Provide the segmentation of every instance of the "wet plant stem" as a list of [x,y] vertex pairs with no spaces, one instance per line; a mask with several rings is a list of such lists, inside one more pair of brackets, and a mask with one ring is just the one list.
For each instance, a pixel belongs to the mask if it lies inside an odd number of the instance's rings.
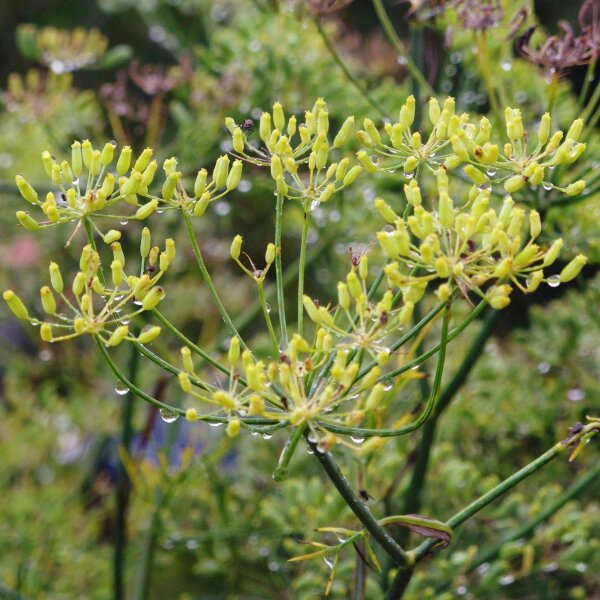
[[435,92],[415,63],[412,59],[410,54],[405,46],[397,34],[385,10],[382,0],[372,0],[373,5],[379,20],[389,41],[396,50],[399,56],[403,61],[412,78],[418,83],[424,93],[432,97],[436,96]]
[[281,342],[284,347],[287,347],[288,341],[288,336],[285,309],[284,278],[284,274],[282,264],[282,241],[283,213],[284,195],[277,193],[275,233],[275,248],[276,246],[275,261],[278,311],[281,331]]
[[307,239],[310,220],[310,198],[304,206],[304,213],[302,234],[301,241],[299,261],[298,282],[298,297],[297,306],[298,310],[297,319],[297,330],[299,335],[303,337],[303,322],[304,310],[302,301],[304,293],[304,287],[306,260]]
[[314,21],[321,38],[325,44],[326,48],[335,62],[339,67],[350,82],[365,99],[379,114],[383,118],[388,117],[383,109],[373,98],[366,88],[347,67],[339,55],[332,42],[323,27],[319,19],[317,17]]
[[221,316],[233,335],[235,335],[240,338],[240,342],[245,350],[247,347],[232,321],[217,292],[204,262],[201,251],[196,238],[190,216],[184,211],[182,211],[183,216],[199,270],[206,285]]
[[270,316],[270,310],[267,304],[265,296],[264,287],[262,281],[257,281],[257,286],[258,290],[264,318],[267,325],[268,330],[274,350],[274,359],[278,359],[279,355],[279,346],[278,342],[272,323]]
[[306,429],[306,424],[302,424],[296,428],[292,435],[288,439],[282,451],[276,468],[273,474],[273,479],[276,481],[283,481],[287,475],[289,463],[296,448]]

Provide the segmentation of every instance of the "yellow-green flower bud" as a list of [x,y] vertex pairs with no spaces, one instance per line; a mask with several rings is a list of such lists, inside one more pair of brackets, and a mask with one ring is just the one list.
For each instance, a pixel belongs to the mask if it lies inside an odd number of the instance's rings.
[[409,301],[404,304],[402,308],[398,314],[398,322],[403,325],[409,322],[412,316],[414,309],[414,303]]
[[276,253],[276,248],[274,244],[273,243],[269,243],[266,250],[265,255],[265,260],[267,265],[269,265],[273,263],[275,259]]
[[190,393],[192,390],[192,385],[189,377],[187,373],[181,370],[178,375],[179,384],[182,390],[186,393]]
[[233,149],[239,154],[243,154],[245,145],[244,135],[240,127],[236,127],[234,131],[233,130],[232,141]]
[[194,196],[197,198],[201,197],[204,192],[206,187],[207,177],[207,170],[203,168],[199,170],[196,178],[194,186]]
[[321,316],[317,307],[311,298],[304,294],[302,299],[304,308],[306,311],[310,319],[317,324],[321,324]]
[[441,113],[439,103],[436,98],[431,98],[429,101],[429,118],[432,125],[434,126],[438,123]]
[[57,164],[55,163],[52,168],[51,174],[51,178],[55,185],[59,187],[62,187],[62,178],[61,167]]
[[562,270],[560,274],[560,281],[563,283],[569,282],[577,277],[587,262],[587,258],[583,254],[579,254],[568,263]]
[[17,211],[16,216],[21,226],[28,230],[33,231],[39,229],[39,225],[37,221],[30,216],[29,214],[24,211]]
[[553,134],[548,143],[546,147],[546,153],[549,154],[553,153],[557,149],[561,142],[563,137],[563,131],[558,131]]
[[545,267],[549,266],[555,262],[559,255],[561,251],[563,246],[563,242],[562,238],[557,238],[552,244],[546,253],[543,261],[542,266]]
[[106,342],[108,346],[116,346],[122,342],[128,335],[129,331],[127,326],[123,325],[116,328],[109,338],[110,339]]
[[153,150],[150,148],[145,148],[140,155],[136,161],[134,165],[133,170],[140,172],[144,171],[148,165],[153,154]]
[[241,250],[243,239],[241,235],[236,235],[231,243],[230,252],[231,257],[235,260],[237,260],[241,254]]
[[280,133],[279,129],[274,129],[271,133],[271,134],[267,142],[267,147],[269,150],[271,154],[275,153],[275,148],[279,139]]
[[86,139],[82,143],[81,147],[83,160],[84,165],[89,169],[92,159],[93,153],[93,149],[92,145],[90,141]]
[[276,189],[278,194],[282,196],[287,196],[288,192],[288,187],[286,183],[285,182],[283,175],[280,175],[276,180]]
[[527,279],[527,292],[530,293],[536,291],[543,279],[544,275],[543,270],[535,270]]
[[47,323],[43,323],[40,328],[40,336],[43,341],[47,342],[51,342],[53,338],[52,329],[51,330],[51,325]]
[[533,185],[539,185],[543,182],[544,178],[544,168],[540,166],[537,166],[530,177],[529,178],[529,183]]
[[185,416],[186,420],[190,422],[194,422],[198,420],[199,416],[195,408],[188,408],[186,411]]
[[405,103],[406,110],[403,123],[400,123],[403,125],[403,129],[407,129],[413,124],[415,116],[415,104],[416,104],[414,96],[410,95],[407,99]]
[[287,128],[287,135],[288,139],[291,139],[294,134],[295,134],[297,126],[297,122],[296,117],[292,115],[289,119],[288,121]]
[[7,290],[3,292],[3,298],[7,304],[9,308],[18,319],[27,320],[29,317],[27,309],[19,297],[11,290]]
[[142,301],[142,306],[143,310],[153,310],[164,297],[165,293],[163,287],[157,286],[151,289],[144,297]]
[[316,153],[315,165],[318,171],[324,168],[326,164],[328,159],[329,147],[327,141],[321,145]]
[[[119,176],[124,175],[129,169],[131,163],[132,153],[131,147],[127,146],[124,146],[121,151],[119,158],[116,165],[116,171]],[[75,168],[74,171],[75,174]]]
[[444,161],[443,165],[446,170],[452,170],[456,168],[461,165],[465,161],[461,157],[456,154],[452,154],[447,157]]
[[348,310],[350,306],[350,298],[346,284],[342,282],[338,282],[337,286],[338,298],[338,303],[343,309]]
[[463,169],[466,174],[478,185],[482,185],[487,183],[488,179],[485,174],[478,169],[474,166],[468,163]]
[[363,121],[363,125],[366,132],[374,144],[381,144],[381,138],[379,132],[372,121],[366,117]]
[[359,166],[354,166],[346,174],[343,179],[343,186],[347,186],[353,183],[358,177],[361,173],[363,169]]
[[383,398],[385,394],[385,388],[383,384],[377,383],[372,389],[366,401],[365,406],[365,411],[371,411],[377,408]]
[[140,186],[143,187],[148,187],[152,182],[157,169],[157,161],[153,160],[147,165],[142,174],[142,178]]
[[231,366],[235,366],[239,360],[240,354],[240,342],[238,336],[233,336],[230,341],[228,352],[228,361]]
[[374,173],[378,171],[378,167],[375,165],[370,157],[364,150],[360,150],[356,155],[363,168],[369,173]]
[[224,188],[226,184],[227,177],[229,169],[229,165],[230,161],[229,156],[223,155],[217,159],[213,172],[212,178],[217,188]]
[[180,351],[182,356],[183,364],[185,370],[189,373],[194,373],[194,369],[193,362],[190,349],[187,347],[182,347]]
[[265,411],[265,402],[263,398],[257,394],[253,394],[250,398],[249,401],[248,416],[259,416],[264,415]]
[[171,238],[167,238],[165,241],[165,252],[170,262],[174,261],[176,257],[176,248],[174,240]]
[[579,118],[573,122],[566,135],[566,139],[573,139],[574,141],[578,141],[581,134],[583,130],[584,123],[583,119]]
[[[115,186],[115,179],[112,173],[107,173],[104,178],[103,183],[101,189],[107,198],[113,193]],[[66,195],[69,201],[69,194]],[[71,202],[68,203],[71,204]]]
[[398,216],[388,204],[381,198],[375,198],[374,205],[383,219],[389,223],[394,223]]
[[81,173],[83,168],[82,161],[81,144],[79,141],[75,141],[71,146],[72,151],[71,158],[71,168],[73,173],[77,178]]
[[283,109],[281,103],[277,101],[273,106],[273,123],[276,128],[282,131],[285,125],[285,118]]
[[321,203],[325,203],[331,198],[335,191],[335,187],[334,184],[328,184],[323,191],[319,197],[319,202]]
[[549,137],[551,124],[551,118],[549,113],[545,113],[541,118],[540,125],[538,131],[538,143],[542,146],[547,142]]
[[520,235],[523,228],[524,221],[525,215],[525,211],[520,208],[515,208],[512,212],[510,220],[506,232],[510,237],[515,238]]
[[271,132],[271,115],[267,112],[262,112],[259,122],[259,136],[262,141],[266,143],[269,139]]
[[85,276],[80,270],[75,277],[72,284],[72,290],[75,296],[80,296],[83,292],[85,288]]
[[235,402],[234,398],[230,395],[221,390],[216,390],[212,396],[213,400],[228,410],[231,410],[235,408]]
[[108,245],[112,244],[113,242],[118,241],[121,237],[121,232],[117,230],[111,229],[103,236],[103,241]]
[[137,341],[142,344],[148,344],[155,340],[159,336],[161,332],[161,328],[158,326],[152,326],[142,331],[137,338]]
[[74,330],[77,335],[81,335],[85,330],[85,325],[84,321],[82,317],[77,317],[76,319],[75,317],[73,324]]
[[103,295],[106,291],[103,285],[97,275],[95,275],[92,279],[92,288],[95,293],[99,295]]
[[348,288],[352,296],[356,301],[362,294],[362,287],[358,278],[358,277],[354,271],[348,273],[346,279]]
[[124,277],[123,267],[121,263],[114,259],[111,263],[111,271],[112,281],[115,287],[118,288],[122,282]]
[[64,287],[64,285],[61,273],[58,264],[52,261],[49,266],[49,270],[51,283],[52,287],[57,293],[62,294]]
[[529,213],[530,235],[532,239],[536,238],[540,235],[541,231],[541,219],[539,213],[535,210],[531,210]]
[[311,135],[308,130],[309,129],[305,126],[300,126],[299,129],[300,138],[303,145],[305,146],[309,145],[311,139]]
[[581,193],[585,188],[586,184],[584,180],[579,180],[575,182],[568,185],[565,191],[568,196],[575,196]]
[[226,429],[226,433],[229,438],[234,438],[238,436],[240,432],[241,424],[239,417],[229,420]]
[[514,193],[518,191],[524,187],[526,182],[524,177],[521,175],[514,175],[505,181],[504,185],[504,189],[509,193]]
[[402,138],[403,131],[401,125],[398,123],[396,123],[387,130],[389,134],[391,143],[394,148],[398,149],[402,148],[403,144],[403,136]]
[[180,172],[174,172],[168,175],[162,187],[162,197],[165,201],[169,202],[172,198],[175,192],[176,187],[180,177]]
[[101,154],[100,159],[102,166],[107,167],[112,161],[114,157],[114,151],[116,144],[113,142],[107,142],[104,147]]
[[499,310],[506,307],[510,302],[509,294],[513,290],[509,285],[505,284],[490,288],[486,294],[486,298],[492,308]]
[[421,136],[419,132],[414,132],[411,137],[411,146],[414,150],[418,150],[421,148],[422,144]]
[[539,250],[539,246],[536,244],[529,244],[520,252],[515,256],[514,261],[514,265],[518,268],[527,267],[534,259]]
[[410,184],[404,186],[404,193],[406,197],[408,203],[413,206],[420,206],[422,202],[421,192],[419,187],[415,180],[411,180]]
[[234,119],[230,117],[226,117],[224,121],[225,126],[227,130],[231,133],[235,130],[236,126]]
[[176,172],[177,168],[177,159],[174,157],[170,157],[163,162],[163,169],[167,177],[171,175]]
[[435,268],[437,274],[440,278],[445,279],[450,275],[450,271],[448,263],[445,257],[440,256],[436,259],[434,264]]
[[351,135],[354,128],[354,117],[350,116],[345,120],[337,134],[334,139],[333,144],[333,148],[340,148],[345,145],[348,141]]
[[242,169],[242,160],[235,160],[227,177],[226,182],[226,190],[232,190],[238,187],[241,179]]
[[37,194],[31,185],[20,175],[15,176],[15,181],[20,193],[25,200],[32,204],[39,204],[39,200]]
[[405,173],[413,173],[416,168],[418,164],[418,162],[417,158],[413,156],[409,156],[406,160],[403,165],[403,169]]
[[438,208],[438,214],[440,222],[444,227],[449,229],[453,226],[454,222],[454,209],[452,200],[446,192],[440,193]]
[[271,158],[271,174],[272,178],[276,180],[279,176],[283,176],[283,168],[281,160],[278,155],[273,155]]
[[139,220],[143,220],[149,217],[156,210],[158,206],[159,200],[155,198],[154,199],[138,208],[138,209],[132,218]]
[[317,115],[316,128],[317,133],[327,133],[329,128],[329,124],[328,113],[326,110],[319,110]]

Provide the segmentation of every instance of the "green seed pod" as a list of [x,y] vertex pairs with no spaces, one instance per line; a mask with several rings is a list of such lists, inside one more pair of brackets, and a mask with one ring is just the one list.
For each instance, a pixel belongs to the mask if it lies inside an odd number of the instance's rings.
[[81,142],[75,140],[71,146],[72,151],[71,156],[71,168],[73,173],[75,177],[79,177],[82,172],[83,167],[82,162]]
[[39,204],[38,195],[30,184],[20,175],[15,176],[15,181],[20,193],[25,200],[32,204]]
[[53,335],[51,325],[47,323],[43,323],[40,328],[40,336],[43,341],[47,342],[51,342],[53,339]]
[[243,239],[241,235],[236,235],[233,240],[230,249],[230,254],[232,258],[237,261],[241,253],[241,250]]
[[17,211],[16,216],[21,226],[30,231],[34,231],[39,229],[39,223],[34,219],[27,213],[23,211]]
[[[205,190],[206,186],[207,178],[208,174],[206,169],[203,168],[199,170],[196,178],[194,186],[194,196],[199,199],[203,194]],[[214,178],[214,172],[213,174],[213,180]]]
[[109,346],[117,346],[126,338],[129,333],[128,327],[125,324],[116,328],[111,335],[106,343]]
[[7,290],[3,292],[3,298],[7,304],[9,308],[17,318],[28,321],[29,317],[27,309],[19,297],[11,290]]
[[165,293],[163,287],[157,286],[151,289],[144,297],[142,301],[142,306],[143,310],[153,310],[164,297]]
[[576,278],[579,274],[587,262],[587,258],[583,254],[579,254],[568,263],[562,270],[560,274],[560,279],[561,283],[565,283],[570,281]]
[[[117,162],[116,169],[118,176],[123,176],[129,169],[131,161],[132,155],[132,151],[130,146],[124,146],[121,151],[119,158]],[[75,168],[74,171],[75,174]]]

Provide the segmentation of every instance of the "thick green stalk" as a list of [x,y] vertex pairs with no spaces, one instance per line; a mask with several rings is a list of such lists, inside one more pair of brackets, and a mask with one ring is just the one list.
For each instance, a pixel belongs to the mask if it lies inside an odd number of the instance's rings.
[[288,336],[285,309],[284,280],[284,276],[282,264],[282,239],[283,217],[283,210],[284,196],[278,193],[277,195],[276,212],[275,239],[276,253],[275,260],[277,295],[278,310],[281,332],[281,344],[286,348],[288,343]]
[[324,30],[319,19],[315,19],[315,24],[320,35],[325,45],[331,56],[336,63],[350,82],[373,108],[377,111],[382,118],[388,117],[383,109],[372,97],[365,87],[346,66],[337,52],[333,44]]
[[381,0],[372,0],[376,12],[380,22],[389,41],[396,50],[406,66],[410,74],[428,96],[436,96],[435,92],[416,65],[407,49],[398,36],[386,12]]
[[299,441],[303,435],[306,429],[306,423],[297,428],[287,441],[282,451],[276,468],[273,474],[273,479],[279,482],[285,479],[287,475],[289,463]]
[[239,337],[243,347],[246,348],[246,345],[238,332],[220,298],[215,288],[209,273],[204,262],[200,248],[197,242],[190,216],[184,210],[182,212],[199,270],[206,285],[221,316],[233,334]]
[[407,554],[379,524],[373,516],[365,503],[358,498],[349,482],[345,477],[329,452],[319,452],[315,443],[308,442],[316,457],[332,482],[346,503],[367,530],[396,564],[403,568],[411,567],[411,560]]

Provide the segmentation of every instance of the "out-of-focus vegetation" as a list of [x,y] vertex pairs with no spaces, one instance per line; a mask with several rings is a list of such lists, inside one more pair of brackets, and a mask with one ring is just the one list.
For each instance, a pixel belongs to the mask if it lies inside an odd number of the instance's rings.
[[[357,521],[303,444],[291,463],[289,477],[279,484],[270,477],[286,439],[282,432],[260,436],[244,432],[233,440],[206,423],[164,422],[157,409],[123,392],[89,340],[60,344],[39,343],[37,330],[22,326],[2,304],[0,330],[0,598],[180,598],[313,598],[322,596],[332,569],[326,561],[287,562],[307,551],[306,540],[335,543],[335,537],[314,532],[321,526],[357,528]],[[59,161],[69,157],[72,140],[90,138],[100,149],[108,140],[133,147],[136,156],[149,144],[160,162],[175,155],[188,186],[201,165],[211,170],[219,155],[233,150],[223,118],[255,121],[278,100],[298,117],[320,97],[326,97],[332,131],[351,113],[359,124],[367,116],[382,126],[414,92],[424,113],[428,91],[414,83],[406,58],[389,41],[370,2],[300,2],[277,0],[98,0],[94,3],[48,2],[7,3],[3,6],[5,71],[0,82],[0,195],[5,209],[0,216],[0,288],[15,288],[39,305],[39,282],[47,278],[47,261],[77,264],[79,245],[65,246],[64,231],[27,232],[15,222],[14,211],[21,208],[13,177],[20,172],[41,190],[47,177],[39,155],[50,148]],[[558,31],[555,18],[530,2],[413,2],[385,5],[414,62],[438,97],[455,96],[458,114],[487,115],[501,129],[505,104],[521,108],[524,122],[534,124],[549,109],[558,128],[584,115],[587,151],[568,173],[569,182],[586,176],[587,189],[571,202],[540,185],[524,202],[545,216],[544,242],[560,236],[565,241],[565,263],[580,252],[588,256],[588,266],[571,286],[543,287],[534,296],[514,295],[468,378],[439,420],[421,499],[414,511],[443,521],[565,437],[574,423],[599,414],[600,203],[598,193],[598,92],[595,63],[559,69],[525,59],[516,42],[539,17],[545,19],[528,43],[533,50]],[[596,440],[573,463],[559,457],[455,531],[451,543],[418,568],[406,592],[406,598],[589,598],[600,588],[600,511]],[[273,181],[263,169],[247,164],[237,190],[210,206],[199,226],[199,238],[209,270],[239,328],[257,353],[268,352],[270,341],[255,319],[260,309],[252,282],[230,261],[230,239],[243,230],[244,248],[252,257],[264,254],[274,220]],[[312,211],[306,275],[306,293],[324,299],[350,268],[350,253],[370,252],[374,198],[400,199],[406,180],[389,171],[364,180]],[[180,255],[169,271],[167,316],[200,346],[222,355],[226,336],[207,289],[199,282],[178,213],[167,213],[152,226],[155,238],[174,237]],[[378,517],[403,512],[421,439],[421,429],[408,437],[390,438],[378,453],[367,455],[336,447],[334,452],[353,487],[368,490],[368,505]],[[380,575],[359,548],[342,551],[331,589],[332,598],[383,598],[396,572],[373,543],[383,567]],[[126,349],[119,348],[115,356],[155,398],[180,406],[183,393],[161,369],[138,365]],[[449,345],[448,373],[458,368],[482,324],[477,322],[469,336]],[[285,222],[284,241],[298,248],[304,212],[296,205]],[[469,28],[463,9],[487,7],[490,27]],[[154,352],[179,360],[179,341],[162,336],[153,343]],[[132,220],[122,241],[125,252],[138,252],[140,226]],[[575,36],[583,26],[599,26],[596,13],[586,11],[580,24],[576,10],[569,17]],[[564,492],[583,480],[579,490],[552,511]],[[123,406],[131,403],[131,422],[124,427]],[[409,537],[398,528],[389,530],[405,544]],[[553,176],[557,182],[568,170],[560,165]],[[293,270],[295,256],[290,252],[283,260]],[[440,337],[437,325],[423,339]],[[266,290],[275,308],[275,288]],[[423,540],[412,534],[410,548]]]

